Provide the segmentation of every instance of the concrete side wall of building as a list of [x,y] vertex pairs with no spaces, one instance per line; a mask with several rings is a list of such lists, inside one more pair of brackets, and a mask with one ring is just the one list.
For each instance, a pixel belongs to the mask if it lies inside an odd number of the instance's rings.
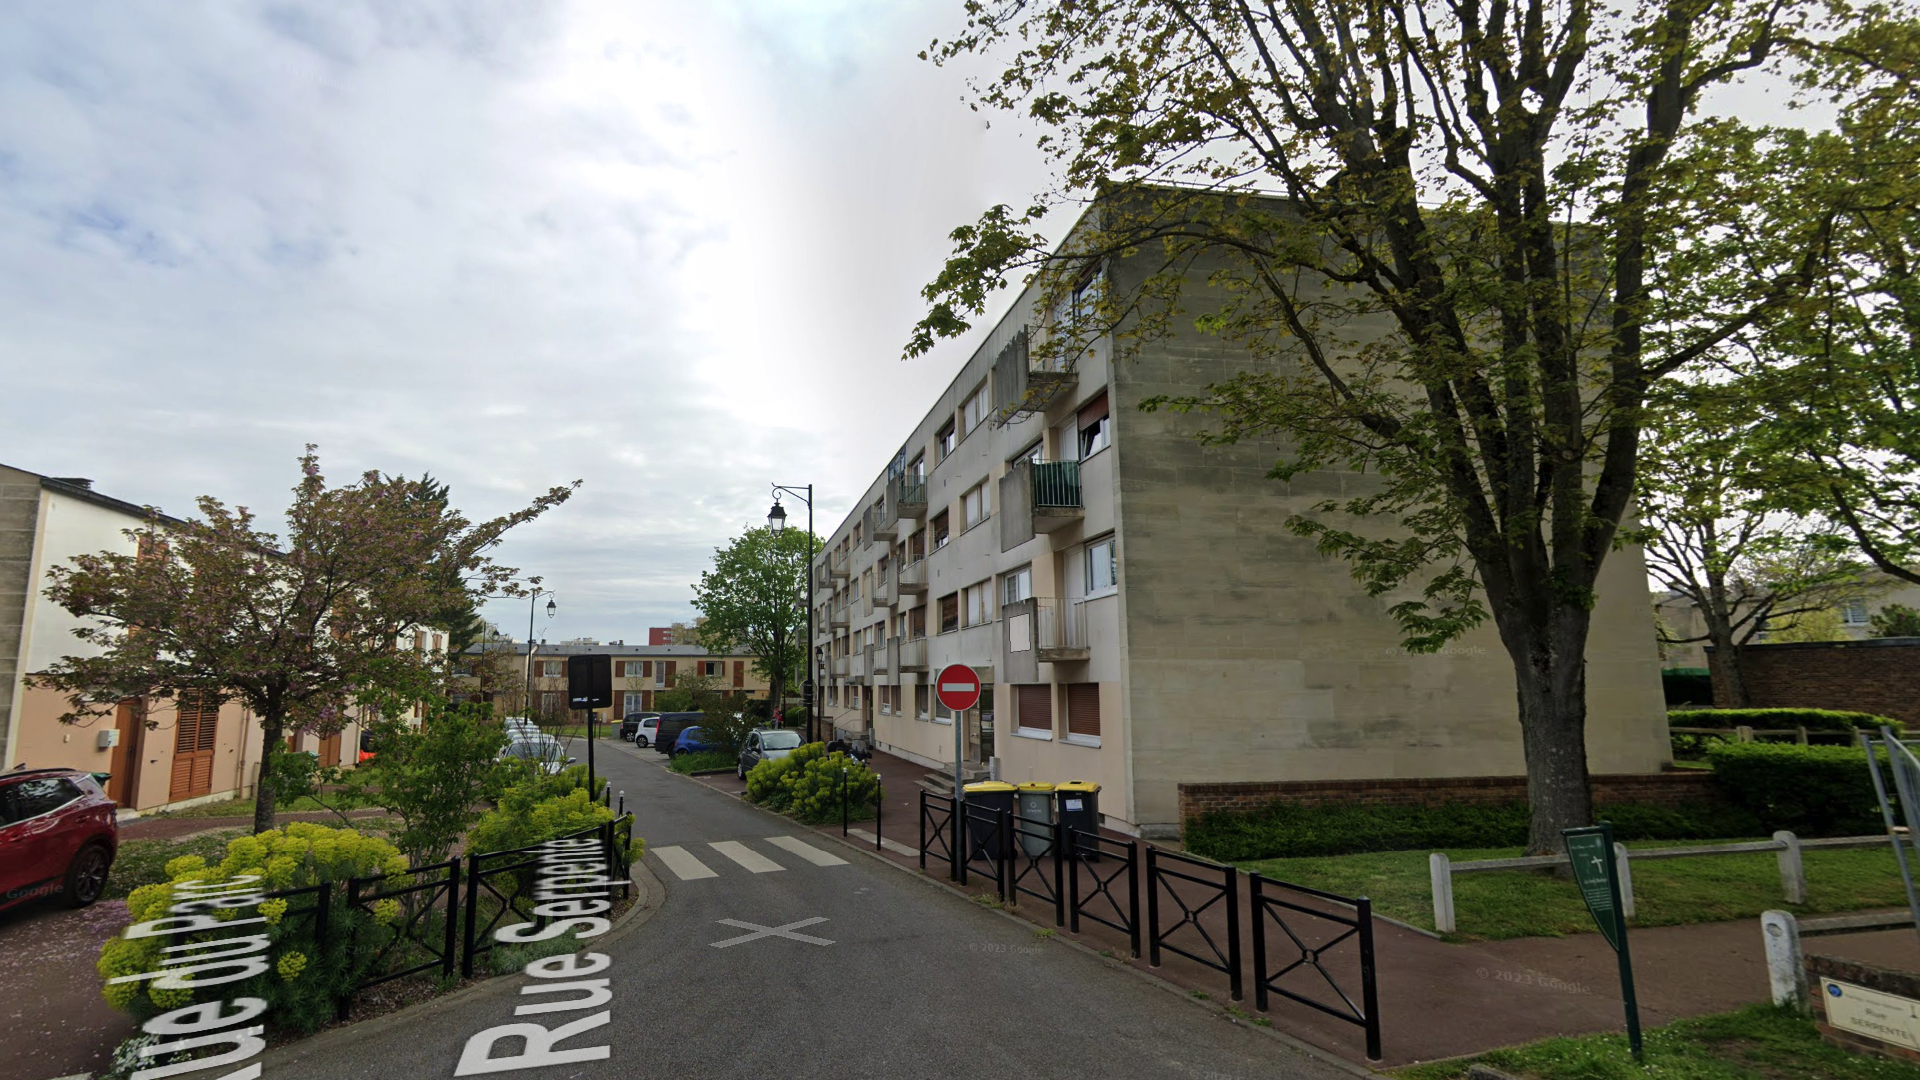
[[[1127,700],[1135,801],[1142,824],[1167,828],[1178,822],[1178,786],[1181,782],[1468,776],[1525,771],[1511,663],[1490,624],[1429,655],[1408,654],[1387,609],[1418,590],[1370,599],[1351,577],[1348,563],[1322,555],[1285,527],[1290,515],[1311,513],[1316,503],[1371,491],[1375,478],[1346,471],[1315,472],[1283,483],[1267,476],[1281,452],[1269,441],[1210,447],[1194,440],[1206,418],[1138,409],[1141,400],[1155,394],[1192,394],[1253,364],[1244,351],[1187,328],[1115,369],[1113,407],[1121,520],[1120,545],[1130,683]],[[1589,752],[1593,772],[1657,772],[1669,751],[1643,562],[1636,548],[1610,554],[1601,578],[1588,656]],[[1379,523],[1332,521],[1377,532]]]
[[0,465],[0,769],[10,768],[18,759],[17,739],[18,703],[23,686],[27,618],[33,600],[33,565],[42,491],[38,476]]

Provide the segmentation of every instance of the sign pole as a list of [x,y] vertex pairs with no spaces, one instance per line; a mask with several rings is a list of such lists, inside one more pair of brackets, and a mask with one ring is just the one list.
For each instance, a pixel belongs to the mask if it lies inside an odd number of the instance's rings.
[[1616,952],[1631,1054],[1636,1063],[1643,1062],[1643,1045],[1620,882],[1614,852],[1613,829],[1608,821],[1595,826],[1562,830],[1570,864],[1583,899],[1607,942]]

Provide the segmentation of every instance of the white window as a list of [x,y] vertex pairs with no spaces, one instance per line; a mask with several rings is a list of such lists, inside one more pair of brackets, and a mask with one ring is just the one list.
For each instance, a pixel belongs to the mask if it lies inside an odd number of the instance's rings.
[[1844,625],[1865,625],[1869,623],[1870,619],[1865,600],[1861,599],[1850,599],[1841,604],[1841,620]]
[[1077,417],[1079,458],[1083,460],[1104,449],[1111,443],[1111,428],[1107,395],[1103,393],[1082,408]]
[[950,420],[936,433],[936,462],[943,460],[952,453],[957,443],[954,420]]
[[924,454],[915,457],[908,467],[908,475],[916,482],[924,482],[926,478],[926,463]]
[[1001,576],[1002,586],[1001,600],[1003,605],[1009,605],[1031,598],[1032,594],[1032,575],[1031,566],[1027,565],[1006,573]]
[[1044,457],[1044,440],[1036,440],[1033,444],[1011,459],[1013,462],[1024,461],[1035,464],[1043,463]]
[[988,514],[987,484],[984,482],[968,490],[962,497],[963,521],[963,531],[970,529],[985,520]]
[[724,668],[724,662],[714,661],[703,662],[703,674],[707,677],[718,677],[722,676]]
[[642,693],[629,691],[623,693],[623,713],[630,713],[644,710]]
[[925,685],[917,685],[915,689],[916,717],[920,720],[930,720],[929,705],[929,688]]
[[1114,589],[1117,581],[1117,565],[1114,540],[1111,536],[1089,543],[1086,548],[1085,567],[1086,595],[1091,596]]
[[663,687],[667,685],[667,664],[664,660],[652,664],[654,679],[654,683],[656,687]]
[[983,624],[992,620],[992,581],[986,580],[964,589],[964,625],[970,626]]
[[987,382],[983,381],[962,407],[961,432],[962,438],[985,422],[989,407],[989,394]]

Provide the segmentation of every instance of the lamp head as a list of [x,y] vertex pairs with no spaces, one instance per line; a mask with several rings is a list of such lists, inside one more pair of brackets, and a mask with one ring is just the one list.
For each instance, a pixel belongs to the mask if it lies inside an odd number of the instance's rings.
[[777,498],[767,516],[768,525],[771,531],[777,535],[782,531],[786,522],[786,513]]
[[550,598],[546,608],[546,613],[550,619],[554,617],[557,611],[557,606],[554,600]]

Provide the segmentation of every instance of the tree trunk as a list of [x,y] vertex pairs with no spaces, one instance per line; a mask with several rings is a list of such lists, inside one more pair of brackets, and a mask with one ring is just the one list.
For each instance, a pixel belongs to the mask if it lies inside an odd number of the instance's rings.
[[273,828],[276,802],[276,794],[269,780],[272,774],[274,760],[282,751],[280,744],[283,737],[283,718],[276,715],[262,716],[261,725],[263,740],[259,779],[256,783],[256,804],[253,823],[253,834],[258,834]]
[[1562,608],[1551,617],[1551,630],[1530,634],[1523,627],[1508,644],[1514,660],[1519,718],[1522,727],[1530,816],[1528,854],[1560,854],[1564,846],[1561,830],[1593,824],[1585,735],[1586,715],[1584,649],[1591,616],[1584,610]]
[[1743,708],[1749,706],[1751,699],[1745,679],[1740,648],[1729,629],[1710,625],[1709,634],[1713,648],[1708,654],[1708,665],[1714,705],[1720,708]]

